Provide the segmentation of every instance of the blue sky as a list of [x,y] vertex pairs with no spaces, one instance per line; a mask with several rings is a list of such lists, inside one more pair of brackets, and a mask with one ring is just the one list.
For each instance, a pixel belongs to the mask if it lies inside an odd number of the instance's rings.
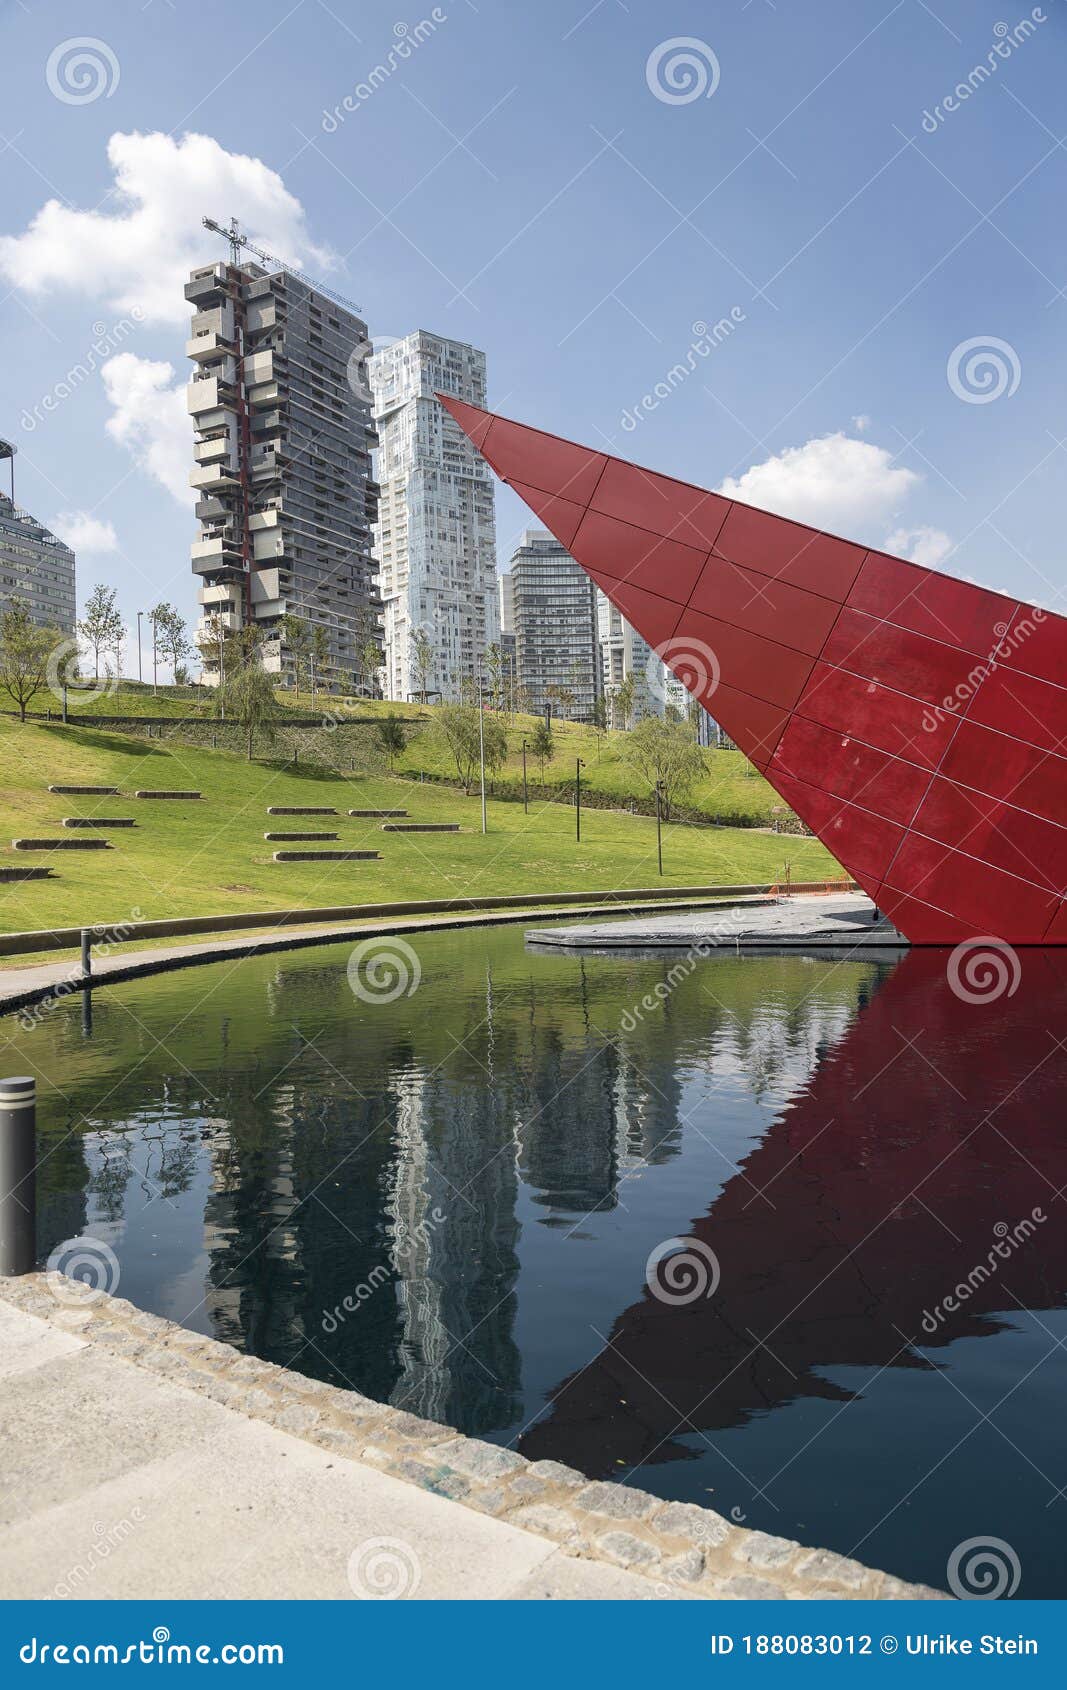
[[[1067,161],[1057,127],[1067,48],[1063,0],[1031,10],[1016,0],[821,0],[817,6],[734,0],[712,6],[641,0],[448,0],[436,9],[280,0],[223,6],[190,0],[62,5],[2,0],[0,309],[4,354],[0,431],[18,442],[17,497],[44,520],[74,513],[80,523],[79,598],[100,578],[116,583],[126,615],[168,597],[193,617],[192,514],[180,487],[192,456],[177,390],[186,382],[180,276],[224,251],[197,221],[237,213],[260,240],[361,303],[374,336],[428,327],[486,349],[492,405],[515,417],[838,530],[1064,609],[1063,509],[1067,323]],[[497,511],[501,565],[528,516],[504,489]],[[59,49],[82,36],[94,38],[87,85]],[[732,316],[730,331],[704,356],[698,329]],[[991,351],[968,376],[966,345]],[[116,168],[140,202],[116,192]],[[950,98],[979,65],[966,99]]]

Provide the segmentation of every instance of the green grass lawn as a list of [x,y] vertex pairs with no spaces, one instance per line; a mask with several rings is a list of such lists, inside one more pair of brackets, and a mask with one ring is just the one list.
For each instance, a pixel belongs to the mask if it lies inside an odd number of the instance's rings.
[[[478,797],[381,775],[341,776],[319,767],[281,768],[278,763],[89,729],[0,720],[0,796],[5,824],[0,859],[5,865],[51,863],[51,880],[0,885],[0,930],[405,899],[613,889],[658,884],[654,821],[596,810],[583,811],[581,845],[576,844],[574,807],[563,803],[532,803],[528,818],[519,803],[489,802],[489,834],[481,836]],[[725,884],[778,879],[788,862],[794,879],[823,879],[841,872],[817,840],[735,829],[707,829],[678,824],[664,829],[665,884]],[[301,828],[339,832],[334,848],[377,849],[381,860],[346,864],[275,864],[263,831]],[[18,836],[62,836],[64,815],[135,816],[137,828],[115,830],[109,851],[14,852],[9,841]],[[407,807],[412,819],[459,821],[459,835],[385,835],[376,822],[348,818],[348,807]],[[49,784],[116,784],[125,796],[140,787],[196,789],[205,795],[199,803],[66,797],[46,791]],[[279,804],[324,804],[342,812],[337,818],[267,818],[267,807]]]

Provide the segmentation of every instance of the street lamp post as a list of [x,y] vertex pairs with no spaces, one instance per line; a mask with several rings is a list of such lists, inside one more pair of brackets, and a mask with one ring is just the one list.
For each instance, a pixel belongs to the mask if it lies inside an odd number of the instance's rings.
[[655,784],[655,793],[658,865],[659,875],[663,875],[662,835],[662,828],[661,823],[662,807],[661,803],[662,783],[658,779]]
[[138,609],[137,616],[138,669],[138,683],[142,684],[142,647],[141,624],[143,612]]
[[584,764],[583,758],[576,757],[576,786],[575,790],[576,806],[576,842],[580,843],[581,837],[581,805],[580,782],[580,771]]
[[524,813],[528,814],[528,793],[527,770],[527,742],[525,737],[522,742],[523,776],[524,808]]
[[485,765],[484,742],[484,702],[481,679],[479,679],[478,696],[479,728],[480,791],[481,807],[481,831],[484,836],[487,832]]
[[153,694],[157,695],[157,622],[154,616],[152,618],[152,651],[153,673]]

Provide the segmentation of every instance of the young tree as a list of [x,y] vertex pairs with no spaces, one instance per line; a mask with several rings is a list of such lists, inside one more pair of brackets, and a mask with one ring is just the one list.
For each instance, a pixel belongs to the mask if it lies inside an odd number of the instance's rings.
[[174,606],[164,601],[154,607],[149,613],[149,619],[157,652],[170,662],[173,668],[176,682],[185,657],[190,655],[192,649],[188,640],[186,622]]
[[98,582],[93,588],[85,607],[84,617],[77,624],[77,631],[93,649],[94,659],[94,677],[99,677],[101,652],[114,652],[120,649],[125,630],[122,617],[117,607],[117,590]]
[[551,729],[548,724],[543,718],[539,718],[531,739],[531,748],[534,754],[539,757],[541,770],[541,779],[543,785],[545,773],[545,759],[551,760],[554,750],[554,739]]
[[615,688],[612,697],[612,705],[613,725],[620,726],[624,730],[629,729],[634,709],[636,696],[636,686],[632,672]]
[[493,642],[486,648],[485,661],[486,675],[492,708],[498,711],[503,708],[504,696],[503,654],[499,643]]
[[281,639],[291,655],[293,665],[295,690],[298,694],[301,689],[301,674],[302,666],[310,651],[311,636],[307,621],[291,612],[287,612],[282,620]]
[[205,668],[214,668],[218,676],[218,696],[225,714],[225,686],[230,644],[238,636],[231,636],[219,612],[211,612],[203,620],[202,627],[197,636],[197,642]]
[[507,735],[501,719],[490,712],[484,712],[481,727],[479,723],[479,706],[474,703],[451,703],[439,707],[434,720],[434,727],[454,759],[465,793],[469,795],[479,770],[483,741],[486,772],[491,774],[505,763],[507,752]]
[[433,645],[427,630],[420,627],[413,631],[411,638],[411,660],[422,704],[426,705],[427,683],[433,671]]
[[380,642],[375,636],[369,635],[360,648],[362,672],[362,687],[367,697],[375,697],[378,689],[377,672],[383,665],[384,657]]
[[15,598],[0,614],[0,689],[9,696],[19,712],[21,722],[25,720],[27,707],[37,693],[48,681],[49,659],[63,641],[62,633],[56,628],[40,627],[33,623],[25,603]]
[[325,625],[317,622],[311,625],[310,638],[311,670],[311,690],[313,699],[318,686],[326,685],[326,690],[330,690],[327,675],[330,659],[330,647],[329,638]]
[[687,726],[680,722],[672,722],[650,715],[637,724],[631,732],[626,747],[626,755],[652,790],[660,786],[664,820],[669,820],[672,806],[683,799],[694,783],[704,772],[704,764],[700,749],[694,742]]
[[257,732],[269,742],[274,738],[273,720],[275,705],[272,678],[262,666],[258,630],[248,626],[233,637],[229,645],[227,670],[223,690],[223,696],[227,715],[246,730],[248,760],[252,760],[255,738]]
[[406,732],[402,720],[394,712],[390,712],[375,724],[375,733],[379,746],[386,755],[390,769],[394,768],[396,758],[406,747]]

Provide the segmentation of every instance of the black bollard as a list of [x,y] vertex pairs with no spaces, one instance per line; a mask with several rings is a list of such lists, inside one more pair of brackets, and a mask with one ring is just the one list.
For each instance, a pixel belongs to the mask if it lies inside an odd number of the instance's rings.
[[85,929],[81,930],[81,967],[83,979],[90,979],[92,970],[91,961],[91,950],[92,936],[90,930]]
[[0,1078],[0,1277],[13,1277],[31,1272],[36,1263],[36,1094],[34,1077]]

